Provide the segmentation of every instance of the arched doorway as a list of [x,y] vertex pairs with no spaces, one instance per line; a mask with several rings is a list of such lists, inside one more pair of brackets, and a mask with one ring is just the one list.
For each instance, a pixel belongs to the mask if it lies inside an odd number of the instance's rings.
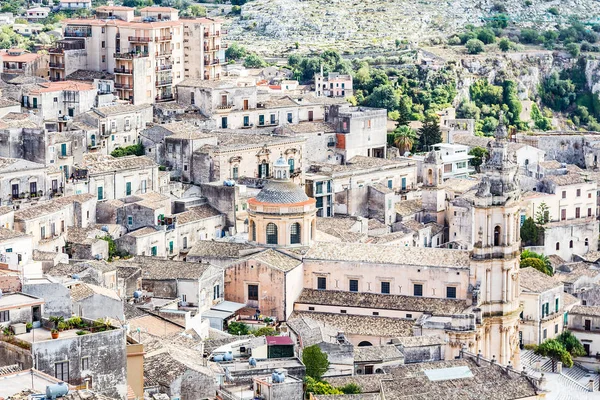
[[501,227],[500,226],[496,226],[494,229],[494,246],[500,246],[501,231]]

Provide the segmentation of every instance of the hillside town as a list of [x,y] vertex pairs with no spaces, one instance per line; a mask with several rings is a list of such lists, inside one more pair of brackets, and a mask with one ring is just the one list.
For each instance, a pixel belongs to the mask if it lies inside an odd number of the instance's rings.
[[307,54],[297,41],[287,58],[268,57],[239,43],[240,13],[253,16],[261,2],[205,5],[92,4],[90,0],[60,0],[0,14],[0,365],[0,400],[251,400],[600,399],[600,96],[600,67],[593,43],[600,38],[600,25],[574,24],[558,33],[519,31],[501,16],[452,36],[435,49],[396,39],[396,62],[354,59],[340,48]]

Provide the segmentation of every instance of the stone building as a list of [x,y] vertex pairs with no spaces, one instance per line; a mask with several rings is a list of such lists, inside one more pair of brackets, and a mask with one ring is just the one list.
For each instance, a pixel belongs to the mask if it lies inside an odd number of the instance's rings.
[[321,72],[315,74],[314,81],[315,79],[315,92],[317,97],[323,96],[328,97],[340,97],[345,98],[353,95],[353,91],[352,76],[348,74],[342,74],[334,72],[328,72],[326,77],[321,66]]
[[273,165],[273,179],[266,184],[256,197],[248,200],[249,234],[249,241],[262,245],[283,247],[298,246],[307,246],[312,243],[316,235],[316,216],[315,199],[309,198],[300,187],[290,181],[290,166],[284,158],[280,157]]
[[75,315],[92,320],[111,318],[112,319],[122,321],[124,320],[123,309],[123,302],[114,290],[109,289],[99,286],[82,282],[76,282],[69,285],[70,292],[73,304],[73,311]]
[[575,305],[568,314],[568,327],[583,345],[588,356],[595,356],[600,353],[600,306],[593,306]]
[[65,121],[89,110],[96,104],[96,98],[98,95],[98,89],[94,87],[92,83],[77,81],[64,81],[62,82],[51,82],[38,84],[23,93],[22,104],[33,112],[38,114],[43,120],[56,121],[62,120]]
[[17,48],[12,48],[0,51],[0,61],[2,64],[2,73],[7,74],[15,74],[29,76],[33,76],[46,79],[49,73],[49,56],[44,54],[31,53],[25,50]]

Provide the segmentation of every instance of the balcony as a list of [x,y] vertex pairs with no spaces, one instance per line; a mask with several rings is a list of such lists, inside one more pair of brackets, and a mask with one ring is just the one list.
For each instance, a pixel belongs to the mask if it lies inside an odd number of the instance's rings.
[[156,57],[170,57],[172,55],[172,51],[170,50],[165,50],[161,51],[157,51],[155,54]]
[[49,65],[50,68],[63,69],[65,68],[65,65],[61,63],[54,63],[50,62]]
[[48,49],[48,53],[51,54],[64,54],[64,49],[62,48],[50,48],[52,49]]
[[159,36],[155,37],[155,41],[157,42],[162,41],[168,41],[172,40],[172,35],[168,35],[166,36]]
[[172,64],[164,64],[166,65],[161,65],[156,67],[156,71],[161,71],[172,70]]
[[114,72],[115,74],[130,75],[134,72],[133,71],[132,69],[120,68],[114,68]]
[[92,32],[90,27],[89,29],[75,30],[67,30],[63,33],[65,38],[86,37],[92,37]]
[[117,89],[130,90],[134,89],[133,88],[131,84],[118,83],[115,83],[114,86]]
[[167,79],[165,80],[156,81],[155,83],[155,86],[159,87],[162,86],[167,86],[172,84],[172,79]]
[[172,94],[171,95],[159,96],[155,97],[155,101],[158,102],[165,102],[174,100],[174,98]]
[[136,52],[130,52],[128,53],[114,53],[114,58],[117,59],[121,59],[130,60],[136,58],[138,58],[149,57],[149,53],[145,52],[144,53],[140,52],[134,53]]
[[130,42],[137,43],[149,43],[152,39],[149,37],[145,37],[129,36],[128,39]]
[[230,103],[226,104],[221,104],[216,107],[216,112],[219,113],[229,112],[233,107],[233,103]]

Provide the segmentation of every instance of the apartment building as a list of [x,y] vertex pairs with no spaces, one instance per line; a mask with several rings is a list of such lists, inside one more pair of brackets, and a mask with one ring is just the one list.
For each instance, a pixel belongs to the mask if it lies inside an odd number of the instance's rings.
[[[439,154],[443,165],[442,174],[443,181],[452,178],[465,178],[476,171],[474,169],[469,163],[470,159],[474,158],[474,156],[468,154],[469,147],[465,145],[455,144],[440,143],[433,146],[433,151]],[[419,175],[423,177],[422,168],[426,155],[418,155],[413,157],[418,163]]]
[[95,104],[98,91],[92,83],[77,81],[63,81],[61,82],[49,82],[39,84],[23,93],[22,102],[23,106],[38,114],[44,120],[51,120],[56,121],[60,119],[69,119],[92,108]]
[[35,8],[28,9],[26,12],[26,17],[29,22],[33,22],[41,20],[47,18],[50,12],[50,8],[44,7],[33,7]]
[[59,6],[61,10],[65,9],[67,10],[84,9],[88,9],[92,8],[92,1],[90,0],[60,0],[59,2]]
[[168,7],[147,7],[140,9],[141,17],[135,17],[133,8],[118,6],[103,6],[96,9],[96,19],[67,19],[62,22],[65,40],[60,41],[56,48],[50,50],[50,76],[52,80],[63,80],[69,73],[79,69],[101,71],[106,71],[115,74],[115,89],[119,98],[137,104],[169,101],[174,99],[173,87],[187,76],[196,76],[200,79],[218,79],[220,75],[220,66],[225,57],[221,41],[220,21],[205,18],[199,19],[180,20],[176,9]]
[[44,79],[48,77],[49,71],[49,59],[48,55],[33,53],[27,51],[19,48],[12,48],[0,51],[0,59],[2,67],[2,72],[8,74],[14,74],[39,77]]
[[334,72],[329,72],[326,76],[323,72],[323,70],[321,66],[321,72],[315,74],[315,91],[317,97],[338,97],[345,98],[353,95],[353,91],[352,76],[348,74],[342,74]]

